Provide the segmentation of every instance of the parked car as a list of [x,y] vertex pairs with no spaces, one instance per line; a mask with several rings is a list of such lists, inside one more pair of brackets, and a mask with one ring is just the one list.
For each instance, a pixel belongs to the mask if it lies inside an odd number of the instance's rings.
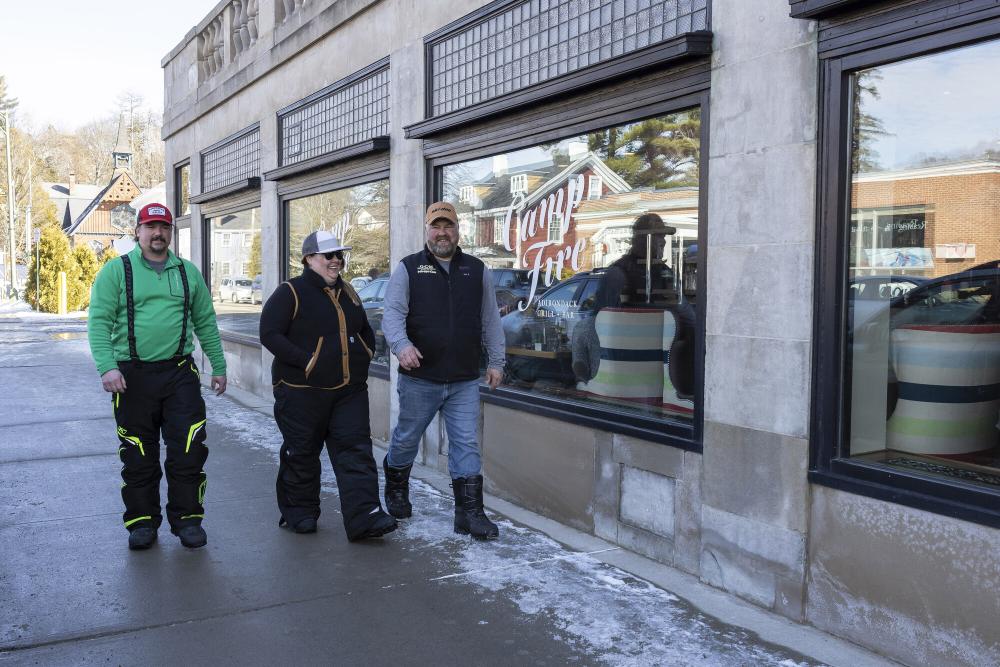
[[1000,259],[976,266],[964,271],[925,281],[915,288],[893,298],[890,306],[891,327],[896,328],[905,325],[945,325],[1000,324]]
[[[502,316],[514,310],[523,301],[527,300],[531,292],[531,278],[530,271],[526,269],[493,268],[492,271],[497,304]],[[535,289],[533,299],[539,299],[548,289],[540,280]]]
[[244,302],[254,304],[262,303],[262,291],[260,278],[253,280],[247,277],[243,276],[241,277],[229,277],[223,278],[219,286],[218,297],[219,301],[230,301],[233,303]]
[[[527,297],[530,290],[530,286],[531,278],[528,270],[524,269],[500,268],[492,269],[494,285],[495,289],[499,290],[503,289],[513,293],[521,297]],[[536,294],[541,290],[536,289]]]
[[365,276],[357,276],[359,277],[352,278],[349,282],[355,290],[359,290],[363,288],[372,281],[372,278]]
[[582,322],[594,316],[596,297],[600,282],[601,272],[581,272],[550,287],[524,311],[515,308],[501,318],[507,351],[507,371],[513,380],[530,383],[545,379],[556,381],[568,386],[575,383],[570,346],[574,331]]
[[907,325],[961,325],[987,323],[1000,323],[1000,260],[985,263],[966,270],[932,279],[909,276],[868,276],[852,281],[848,314],[849,329],[855,345],[864,345],[874,337],[883,340],[891,330]]
[[927,278],[903,275],[858,276],[851,281],[849,287],[848,322],[851,335],[858,333],[856,327],[876,321],[881,313],[885,313],[890,307],[893,300],[928,282]]

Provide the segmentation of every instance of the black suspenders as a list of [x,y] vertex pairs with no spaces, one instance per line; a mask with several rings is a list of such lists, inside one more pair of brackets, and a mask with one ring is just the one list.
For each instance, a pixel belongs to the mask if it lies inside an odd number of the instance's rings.
[[[139,361],[137,350],[135,334],[135,313],[133,287],[133,277],[132,266],[128,255],[121,255],[124,269],[126,297],[129,354],[132,361]],[[187,321],[190,298],[190,288],[183,261],[178,266],[183,287],[184,297],[182,317],[181,337],[174,357],[182,356],[187,334]]]

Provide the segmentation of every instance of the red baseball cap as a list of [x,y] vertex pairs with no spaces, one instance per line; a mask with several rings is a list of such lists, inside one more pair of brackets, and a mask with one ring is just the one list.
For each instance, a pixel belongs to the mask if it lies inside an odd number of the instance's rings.
[[157,203],[150,203],[141,208],[137,214],[136,223],[138,225],[156,222],[163,222],[172,225],[174,224],[173,218],[171,212],[165,205]]

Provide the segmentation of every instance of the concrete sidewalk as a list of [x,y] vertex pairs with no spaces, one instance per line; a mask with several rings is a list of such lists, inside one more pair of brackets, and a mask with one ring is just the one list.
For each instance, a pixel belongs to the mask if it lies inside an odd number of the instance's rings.
[[318,534],[301,536],[279,529],[273,493],[279,438],[266,401],[234,391],[222,399],[205,392],[209,411],[206,515],[207,548],[188,551],[162,526],[159,543],[147,552],[129,552],[122,526],[119,469],[109,396],[102,391],[87,349],[83,320],[12,313],[0,314],[0,518],[0,664],[296,664],[737,665],[890,664],[854,646],[748,606],[665,567],[502,502],[490,501],[501,526],[501,541],[482,544],[452,533],[449,482],[434,471],[418,471],[414,487],[415,517],[386,538],[351,545],[344,535],[332,471],[324,460],[323,514]]

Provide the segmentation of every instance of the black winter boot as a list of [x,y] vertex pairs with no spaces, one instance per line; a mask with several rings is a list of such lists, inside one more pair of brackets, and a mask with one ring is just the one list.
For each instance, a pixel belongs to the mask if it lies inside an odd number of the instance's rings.
[[398,525],[396,519],[386,513],[380,507],[371,513],[374,517],[369,526],[365,531],[358,535],[348,537],[349,541],[353,542],[366,539],[380,537],[397,529]]
[[383,468],[385,475],[385,494],[386,508],[391,515],[398,519],[408,518],[412,516],[412,506],[408,498],[409,485],[408,480],[413,465],[397,468],[389,465],[386,456],[383,461]]
[[130,550],[142,550],[150,548],[157,541],[157,531],[153,526],[140,524],[139,526],[130,531],[128,542]]
[[455,532],[461,534],[471,534],[476,540],[488,540],[498,538],[499,534],[498,526],[488,519],[483,508],[483,478],[480,474],[464,478],[453,479],[452,484],[456,502],[454,528]]
[[171,532],[179,537],[180,541],[184,547],[193,549],[205,546],[207,542],[207,535],[203,528],[199,525],[190,525],[175,529],[172,527]]

